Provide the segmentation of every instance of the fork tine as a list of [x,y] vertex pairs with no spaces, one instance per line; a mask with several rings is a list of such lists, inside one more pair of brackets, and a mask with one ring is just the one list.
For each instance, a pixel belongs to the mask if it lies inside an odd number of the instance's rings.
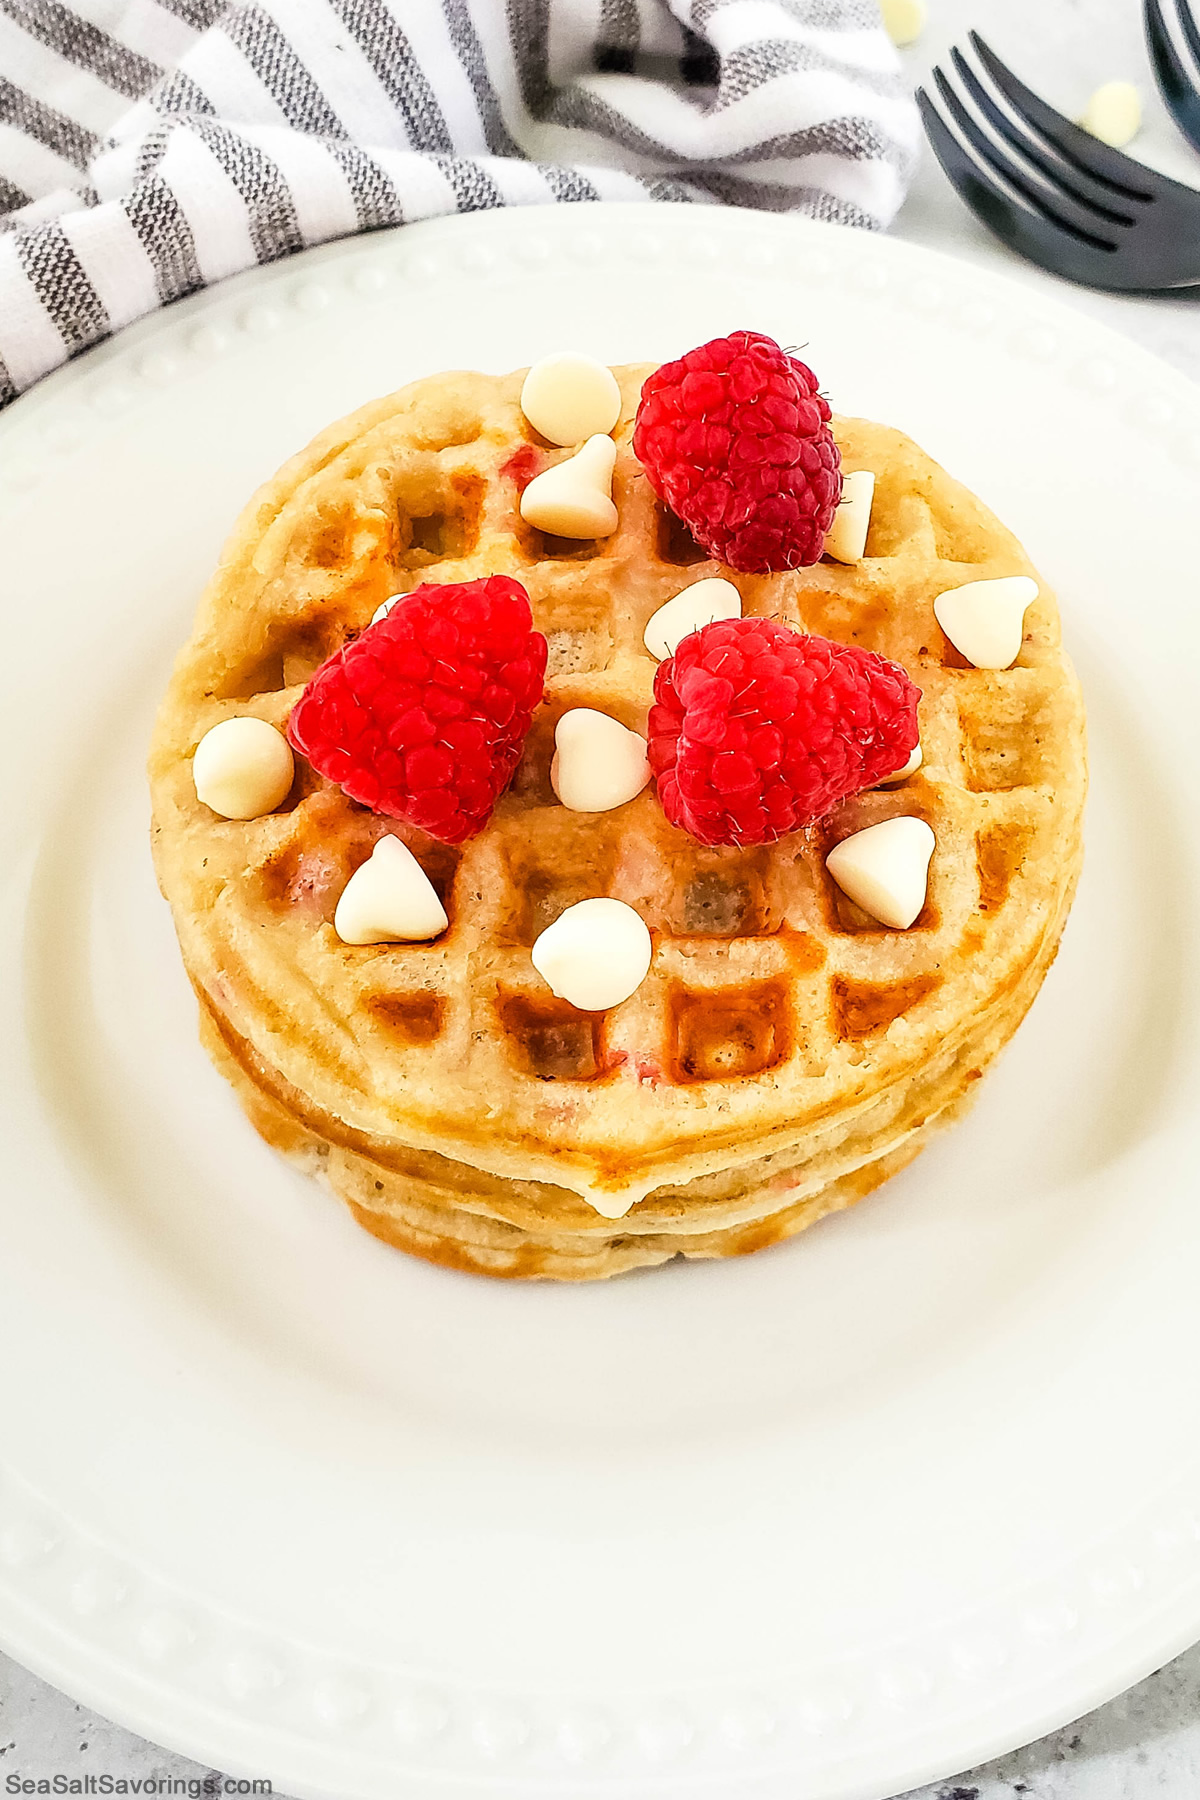
[[1197,24],[1188,0],[1176,0],[1176,11],[1180,21],[1185,39],[1196,62],[1200,66],[1200,28]]
[[1113,203],[1117,198],[1107,184],[1095,182],[1093,192],[1085,191],[1084,183],[1089,179],[1073,164],[1065,164],[1048,153],[1028,131],[1022,131],[986,89],[958,48],[954,46],[949,54],[961,82],[977,106],[994,128],[1018,153],[1042,172],[1057,189],[1063,190],[1081,205],[1110,223],[1126,227],[1136,222],[1129,210],[1117,210]]
[[935,67],[934,76],[940,95],[959,129],[978,160],[982,160],[1038,213],[1060,229],[1099,250],[1110,251],[1116,248],[1115,228],[1106,225],[1095,213],[1078,208],[1068,197],[1057,190],[1050,192],[1032,182],[1019,165],[993,142],[965,106],[941,69]]
[[924,88],[918,88],[916,97],[928,138],[946,175],[968,206],[1012,249],[1052,271],[1082,281],[1101,281],[1109,253],[1064,232],[1046,217],[1025,210],[979,166],[948,126]]
[[1154,200],[1155,196],[1149,172],[1133,160],[1110,148],[1051,108],[1010,71],[976,32],[968,33],[970,43],[997,87],[1021,117],[1053,145],[1063,157],[1085,173],[1115,189],[1122,197],[1142,201]]
[[1011,197],[982,170],[950,129],[924,87],[917,87],[915,96],[927,135],[945,173],[973,211],[1008,239],[1006,223],[1015,208]]
[[[1144,0],[1144,17],[1147,38],[1156,77],[1164,98],[1179,128],[1194,146],[1200,148],[1200,98],[1194,77],[1186,66],[1175,45],[1158,0]],[[1200,64],[1200,33],[1185,0],[1177,8],[1188,43]]]

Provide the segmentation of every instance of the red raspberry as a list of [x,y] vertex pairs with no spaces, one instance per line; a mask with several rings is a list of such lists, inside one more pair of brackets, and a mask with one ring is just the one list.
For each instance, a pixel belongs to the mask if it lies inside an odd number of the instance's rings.
[[533,710],[542,698],[547,642],[533,627],[529,597],[519,582],[505,575],[465,583],[421,586],[318,669],[290,714],[287,737],[318,771],[372,810],[411,822],[445,843],[458,843],[480,832],[518,763]]
[[675,654],[658,666],[648,732],[648,754],[666,817],[703,843],[731,845],[770,842],[825,815],[841,800],[879,782],[903,766],[918,740],[917,703],[921,694],[901,667],[873,652],[803,633],[779,622],[753,617],[711,623],[684,638]]
[[818,561],[840,497],[840,456],[828,424],[831,412],[810,369],[761,333],[742,331],[712,341],[661,367],[644,383],[632,443],[657,494],[687,525],[695,539],[713,556],[738,571],[763,572],[791,569]]

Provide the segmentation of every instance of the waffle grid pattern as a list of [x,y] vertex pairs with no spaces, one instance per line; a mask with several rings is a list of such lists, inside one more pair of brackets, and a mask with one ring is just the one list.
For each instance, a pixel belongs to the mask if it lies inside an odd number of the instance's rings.
[[[607,1228],[563,1189],[636,1201],[663,1183],[683,1184],[808,1144],[909,1076],[939,1046],[969,1045],[973,1024],[1006,1007],[1053,952],[1077,869],[1083,768],[1081,708],[1046,587],[1029,612],[1018,665],[998,674],[966,667],[933,620],[934,595],[971,579],[1033,571],[1013,537],[899,433],[860,421],[835,420],[845,468],[875,469],[876,499],[865,561],[768,576],[734,575],[745,609],[876,650],[904,664],[921,689],[922,771],[901,786],[856,797],[815,829],[764,848],[705,849],[666,823],[652,790],[609,815],[574,815],[557,804],[548,781],[555,721],[568,706],[591,705],[643,730],[655,668],[641,641],[649,615],[687,583],[719,572],[657,501],[628,444],[644,367],[618,371],[624,397],[614,489],[620,523],[612,538],[582,545],[549,538],[520,521],[520,485],[562,455],[535,436],[519,412],[520,377],[439,377],[364,410],[288,466],[246,513],[208,598],[165,705],[153,760],[159,864],[191,974],[210,1009],[268,1070],[358,1128],[371,1151],[392,1140],[453,1157],[540,1192],[542,1212]],[[217,719],[248,711],[282,725],[309,675],[393,592],[503,571],[524,582],[549,645],[548,689],[515,780],[482,836],[454,850],[358,807],[303,767],[282,811],[248,824],[214,821],[189,792],[191,750]],[[530,963],[531,942],[569,903],[607,893],[636,906],[655,936],[651,975],[628,1003],[596,1018],[555,1000]],[[407,840],[443,895],[451,926],[434,944],[349,950],[330,924],[339,890],[383,830]],[[876,926],[828,878],[823,857],[839,838],[901,812],[925,817],[937,835],[926,910],[906,934]]]

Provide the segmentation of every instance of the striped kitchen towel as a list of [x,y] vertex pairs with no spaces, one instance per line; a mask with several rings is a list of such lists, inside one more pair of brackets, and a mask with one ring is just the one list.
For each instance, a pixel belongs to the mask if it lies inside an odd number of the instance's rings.
[[0,406],[60,363],[140,316],[224,276],[340,236],[452,212],[553,201],[656,199],[733,203],[869,226],[885,226],[898,206],[917,146],[917,120],[872,0],[84,0],[0,0]]

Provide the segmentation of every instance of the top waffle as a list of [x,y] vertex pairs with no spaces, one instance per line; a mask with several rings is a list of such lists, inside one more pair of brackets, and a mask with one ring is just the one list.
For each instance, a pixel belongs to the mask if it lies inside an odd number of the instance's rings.
[[[967,666],[934,622],[933,598],[967,581],[1033,571],[1018,543],[979,502],[898,432],[859,420],[834,420],[845,470],[874,470],[875,498],[865,560],[768,575],[735,575],[710,561],[656,499],[628,443],[645,366],[616,370],[623,397],[613,495],[621,520],[614,536],[596,542],[553,539],[521,522],[517,483],[568,452],[543,445],[520,412],[521,375],[442,374],[370,405],[323,434],[260,491],[237,525],[164,701],[151,759],[157,862],[191,976],[211,1007],[288,1083],[352,1129],[452,1157],[495,1175],[573,1190],[613,1217],[650,1192],[799,1144],[867,1105],[1012,1002],[1060,926],[1078,862],[1085,769],[1082,704],[1047,587],[1029,609],[1017,664],[999,673]],[[609,814],[578,815],[557,804],[548,780],[555,722],[568,707],[593,706],[642,731],[656,667],[641,643],[648,617],[687,583],[716,573],[736,581],[746,614],[767,614],[901,662],[921,689],[922,769],[901,788],[858,795],[813,829],[754,849],[704,848],[666,822],[652,790]],[[515,778],[483,835],[454,850],[358,806],[303,765],[281,811],[246,823],[217,818],[196,800],[189,761],[203,733],[225,716],[253,713],[282,727],[309,676],[398,590],[495,573],[517,576],[549,645],[548,689]],[[655,940],[651,974],[631,1000],[600,1016],[553,998],[529,959],[533,940],[568,905],[595,894],[619,897],[642,913]],[[823,860],[834,841],[901,812],[922,816],[937,835],[926,907],[910,931],[887,930],[858,910],[828,878]],[[384,831],[404,837],[439,889],[451,924],[434,943],[348,947],[330,923],[341,888]]]

